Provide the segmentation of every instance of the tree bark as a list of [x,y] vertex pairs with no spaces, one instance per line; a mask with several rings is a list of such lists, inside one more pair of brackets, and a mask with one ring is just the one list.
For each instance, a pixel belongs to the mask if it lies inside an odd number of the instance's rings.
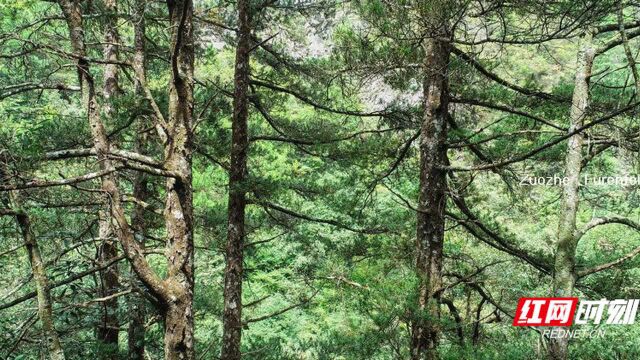
[[[114,228],[127,258],[137,275],[149,291],[159,302],[165,325],[164,350],[166,360],[194,359],[193,342],[193,224],[191,159],[193,146],[192,140],[193,86],[193,3],[189,0],[174,0],[168,2],[171,32],[171,65],[172,75],[169,87],[169,98],[168,121],[162,125],[167,136],[164,152],[164,168],[174,176],[167,179],[164,217],[167,236],[167,254],[168,266],[166,279],[160,278],[147,261],[141,246],[135,239],[122,205],[119,191],[112,171],[102,177],[102,189],[108,197],[113,218],[116,224]],[[86,56],[81,8],[78,2],[67,0],[58,0],[67,21],[74,53],[77,57],[76,64],[82,89],[83,103],[87,111],[95,151],[102,171],[114,168],[109,156],[110,146],[100,115],[93,81]]]
[[[97,339],[99,343],[99,355],[100,359],[117,359],[119,350],[118,347],[119,325],[117,316],[118,304],[118,299],[114,298],[100,303],[101,311],[101,317],[100,322],[97,328]],[[111,224],[111,218],[107,209],[99,211],[99,236],[101,240],[101,244],[98,253],[98,265],[106,264],[118,256],[117,246],[115,240]],[[106,297],[116,293],[119,285],[119,279],[117,262],[99,272],[99,277],[100,283],[98,287],[98,297]]]
[[620,36],[621,40],[630,70],[634,80],[635,90],[636,94],[636,98],[640,98],[640,76],[638,72],[636,61],[631,49],[624,24],[624,14],[625,2],[620,0],[618,11],[618,21]]
[[245,233],[245,221],[246,191],[243,186],[247,174],[248,122],[248,88],[250,69],[251,28],[250,0],[239,0],[237,4],[238,8],[239,29],[235,63],[233,116],[231,154],[229,177],[228,222],[224,294],[223,337],[221,360],[239,360],[241,355],[242,303],[243,252]]
[[170,19],[170,26],[172,30],[171,45],[172,52],[171,57],[172,76],[169,88],[169,106],[167,127],[166,132],[170,140],[165,145],[165,168],[180,175],[175,178],[168,178],[166,184],[167,194],[164,215],[169,247],[168,258],[168,275],[166,282],[169,293],[166,306],[164,347],[166,360],[194,359],[193,328],[193,315],[192,308],[194,283],[193,264],[193,216],[192,193],[192,165],[193,135],[192,131],[194,68],[193,17],[193,4],[191,0],[174,0],[168,2]]
[[[99,344],[99,358],[106,360],[118,359],[118,347],[119,325],[117,316],[118,308],[118,299],[114,298],[101,303],[102,313],[101,320],[97,330],[97,337]],[[99,212],[99,233],[101,244],[98,255],[98,264],[104,264],[109,262],[118,255],[117,245],[113,235],[111,216],[107,205],[105,210]],[[111,61],[118,61],[118,35],[115,15],[117,11],[117,5],[115,0],[105,0],[104,4],[108,14],[106,24],[104,54],[105,59]],[[105,64],[103,96],[105,101],[104,112],[107,118],[113,118],[114,108],[110,101],[116,94],[118,86],[118,71],[116,64]],[[100,272],[99,297],[106,297],[115,293],[119,285],[118,264],[114,264]]]
[[417,221],[416,252],[416,269],[419,282],[417,312],[411,327],[411,358],[415,360],[422,359],[438,359],[437,346],[441,330],[439,325],[440,311],[439,307],[441,294],[436,290],[442,288],[442,272],[446,193],[446,173],[442,168],[446,163],[446,151],[448,105],[449,101],[447,70],[450,52],[450,44],[434,36],[423,41],[425,54],[424,67],[425,74],[424,85],[424,110],[420,141],[420,178]]
[[43,259],[42,259],[39,247],[32,230],[29,216],[19,210],[16,216],[29,257],[36,289],[38,306],[38,313],[42,326],[44,339],[47,344],[50,359],[55,360],[64,360],[65,356],[60,342],[58,334],[55,328],[49,284]]
[[[128,306],[129,324],[127,332],[128,340],[128,359],[133,360],[144,360],[146,328],[145,330],[146,310],[146,302],[143,296],[134,292],[128,299]],[[132,220],[132,226],[137,235],[141,247],[144,248],[145,244],[145,238],[147,226],[145,212],[146,210],[140,205],[136,203]],[[148,198],[148,192],[146,175],[142,173],[137,173],[134,182],[133,196],[137,199],[144,201]],[[138,144],[146,140],[146,138],[139,136]]]
[[[568,297],[572,295],[576,279],[575,266],[575,253],[579,237],[577,236],[576,219],[579,203],[579,190],[582,157],[583,134],[574,134],[569,140],[565,161],[565,176],[568,180],[563,186],[562,201],[554,265],[553,291],[555,297]],[[591,75],[595,51],[592,45],[592,35],[588,32],[584,37],[578,57],[578,63],[574,83],[574,88],[570,113],[570,127],[568,131],[571,132],[583,125],[589,101],[589,79]],[[568,358],[568,338],[551,338],[549,346],[549,358],[556,360],[563,360]]]
[[[128,300],[129,325],[128,329],[128,360],[144,360],[146,330],[145,325],[147,305],[143,295],[133,293]],[[135,77],[135,92],[139,99],[144,99],[143,82],[146,76],[146,52],[145,32],[146,28],[144,15],[146,0],[136,0],[134,4],[134,55],[133,64],[137,73],[142,75],[142,79]],[[140,245],[144,249],[147,226],[145,210],[140,204],[136,203],[132,220],[132,226],[137,234]],[[133,197],[146,202],[149,196],[147,175],[139,171],[135,178],[133,188]],[[146,118],[140,116],[137,128],[138,132],[134,151],[140,154],[146,155],[148,137],[146,132],[147,122],[142,120]]]
[[[37,301],[37,313],[41,323],[44,343],[48,351],[49,359],[54,360],[65,360],[65,355],[60,340],[59,335],[55,327],[50,283],[47,275],[45,262],[42,258],[38,242],[31,226],[31,221],[29,215],[23,210],[20,195],[17,191],[9,193],[9,197],[0,199],[0,201],[10,208],[10,214],[16,216],[16,221],[20,229],[22,240],[27,251],[30,263],[36,289],[35,294]],[[0,154],[0,185],[9,181],[7,170],[7,159],[6,154]]]
[[[107,12],[104,40],[105,44],[103,49],[104,59],[110,61],[117,62],[119,51],[118,46],[119,40],[119,36],[117,28],[117,4],[116,0],[104,0],[105,9]],[[104,110],[106,114],[111,114],[113,110],[112,105],[109,100],[114,96],[117,95],[118,89],[118,65],[114,63],[109,63],[105,65],[104,78],[104,86],[103,93],[105,102],[104,105]]]

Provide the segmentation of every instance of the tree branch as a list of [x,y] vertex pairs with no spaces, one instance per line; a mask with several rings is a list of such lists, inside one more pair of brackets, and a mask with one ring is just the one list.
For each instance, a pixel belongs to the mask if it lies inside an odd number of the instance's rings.
[[458,57],[473,67],[479,72],[495,82],[519,93],[529,96],[533,96],[547,100],[553,100],[563,102],[567,101],[568,99],[559,98],[558,96],[544,92],[531,90],[509,82],[501,78],[488,70],[477,61],[463,51],[452,45],[451,51]]
[[280,310],[270,314],[258,317],[245,320],[242,322],[245,327],[250,323],[257,322],[269,319],[280,315],[291,310],[304,305],[311,301],[318,293],[320,289],[318,289],[308,298],[306,298],[299,302],[300,303],[293,304]]
[[577,128],[572,131],[538,147],[527,153],[497,163],[487,164],[476,166],[465,167],[447,166],[443,167],[443,169],[454,171],[468,171],[485,170],[497,168],[522,161],[532,157],[537,154],[560,143],[565,140],[594,126],[616,117],[626,112],[631,110],[640,105],[639,101],[627,106]]
[[5,191],[19,190],[26,189],[48,187],[60,186],[76,184],[104,176],[112,173],[116,171],[119,167],[112,167],[114,168],[88,173],[84,175],[66,179],[55,180],[47,181],[49,180],[37,179],[31,180],[25,183],[19,184],[0,185],[0,192]]

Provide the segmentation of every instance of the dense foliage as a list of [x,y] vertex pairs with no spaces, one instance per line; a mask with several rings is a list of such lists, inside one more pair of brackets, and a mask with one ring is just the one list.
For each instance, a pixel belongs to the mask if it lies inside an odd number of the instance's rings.
[[[636,114],[640,83],[636,68],[640,10],[634,1],[338,1],[114,0],[0,1],[0,357],[10,359],[52,358],[52,336],[57,336],[66,359],[134,359],[136,344],[148,359],[168,358],[174,294],[183,294],[192,322],[194,356],[186,350],[183,359],[234,359],[227,331],[240,330],[242,359],[531,359],[559,356],[535,328],[511,326],[519,297],[571,295],[586,299],[631,299],[639,297],[639,184],[585,184],[574,191],[562,184],[530,184],[540,177],[637,177],[640,128]],[[604,325],[606,336],[570,340],[569,359],[631,359],[640,357],[640,327]],[[440,216],[443,220],[441,268],[420,266],[422,226]],[[437,339],[423,355],[415,333],[436,323]],[[80,11],[82,40],[74,44],[71,13],[65,7]],[[563,227],[574,212],[573,230],[587,229],[563,244]],[[443,125],[444,144],[429,144],[428,132]],[[225,285],[239,262],[241,286]],[[135,262],[129,241],[140,247],[145,266]],[[445,158],[428,164],[426,149],[443,153]],[[232,290],[241,293],[241,314],[229,299]],[[47,327],[45,297],[51,301],[52,329]],[[445,201],[437,205],[427,200],[440,190]],[[178,127],[182,115],[189,118],[186,136]],[[559,274],[570,267],[570,289]],[[444,68],[437,67],[439,46],[444,50]],[[171,161],[192,152],[192,163]],[[439,189],[429,176],[442,178],[446,188]],[[104,123],[105,139],[92,127]],[[184,255],[187,263],[176,267],[174,259]],[[131,240],[127,239],[122,220],[130,225]],[[580,61],[592,51],[592,66]],[[571,260],[564,265],[558,259],[567,252]],[[248,130],[242,139],[243,109]],[[188,231],[178,238],[182,219]],[[233,323],[234,316],[241,316],[241,329]],[[100,107],[92,116],[92,98]],[[188,259],[193,249],[192,278]],[[189,56],[195,61],[189,76]],[[165,281],[154,287],[155,276]],[[107,277],[116,273],[115,286]],[[109,151],[99,151],[102,140]],[[435,298],[436,311],[427,304]]]

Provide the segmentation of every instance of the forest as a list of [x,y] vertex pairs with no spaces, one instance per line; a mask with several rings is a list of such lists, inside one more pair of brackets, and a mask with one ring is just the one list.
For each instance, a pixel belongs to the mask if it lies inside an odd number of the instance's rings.
[[0,359],[277,360],[640,359],[640,325],[635,322],[640,297],[640,161],[640,1],[629,0],[0,0]]

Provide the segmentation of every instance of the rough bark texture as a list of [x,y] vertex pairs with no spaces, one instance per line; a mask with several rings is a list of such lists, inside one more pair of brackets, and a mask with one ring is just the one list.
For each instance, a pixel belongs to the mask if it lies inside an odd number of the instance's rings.
[[[164,281],[155,273],[145,258],[142,247],[135,238],[124,211],[119,190],[112,172],[102,177],[102,189],[109,199],[112,217],[116,223],[114,229],[126,256],[135,272],[151,294],[159,301],[165,325],[164,350],[166,360],[194,359],[193,342],[193,315],[192,311],[193,289],[193,220],[191,175],[193,97],[193,6],[191,1],[167,1],[172,32],[171,49],[171,63],[172,77],[169,86],[169,98],[168,121],[164,125],[167,136],[164,152],[164,168],[176,176],[166,180],[166,201],[164,215],[167,237],[168,274]],[[77,58],[76,64],[82,89],[83,103],[87,111],[95,152],[102,170],[112,170],[113,166],[109,156],[110,146],[100,115],[93,81],[86,58],[81,8],[78,2],[67,0],[58,0],[68,23],[72,47]]]
[[[143,296],[139,294],[132,294],[128,300],[129,325],[128,330],[128,360],[144,360],[146,330],[145,326],[146,314],[146,302]],[[133,66],[136,67],[136,72],[142,74],[142,81],[136,77],[135,90],[137,96],[144,100],[144,90],[142,89],[146,66],[145,43],[145,24],[144,13],[146,6],[146,0],[137,0],[135,4],[134,39],[134,55]],[[145,210],[140,204],[136,203],[132,220],[132,226],[137,235],[141,247],[144,248],[147,225]],[[149,196],[148,181],[146,174],[138,172],[134,181],[133,192],[134,198],[146,202]],[[138,121],[138,134],[136,138],[135,151],[140,154],[146,155],[146,145],[149,139],[145,130],[148,125],[142,116]]]
[[[0,199],[3,204],[12,209],[11,214],[15,215],[29,259],[36,289],[36,295],[38,311],[37,311],[42,327],[43,339],[46,344],[48,352],[48,358],[52,360],[65,360],[65,355],[57,331],[55,327],[52,302],[52,298],[50,292],[50,286],[46,271],[45,263],[42,258],[37,240],[32,228],[30,218],[21,208],[20,194],[17,192],[11,192],[9,197]],[[7,161],[5,154],[0,154],[0,184],[10,181],[7,175],[6,167]]]
[[161,300],[164,289],[162,281],[152,270],[146,260],[141,248],[135,240],[122,206],[120,193],[113,174],[114,166],[108,157],[110,146],[101,118],[95,90],[94,80],[90,72],[89,64],[86,60],[86,55],[81,7],[79,3],[67,0],[60,0],[59,3],[62,9],[69,28],[70,38],[74,53],[77,57],[76,64],[78,71],[79,81],[81,85],[83,104],[86,110],[95,151],[101,170],[108,174],[102,177],[102,188],[110,205],[111,215],[115,223],[114,230],[123,247],[125,254],[131,263],[137,274],[153,294]]
[[620,0],[619,5],[618,14],[618,18],[619,30],[622,43],[630,70],[634,80],[635,89],[636,93],[636,97],[640,97],[640,75],[638,72],[636,61],[629,44],[629,40],[627,34],[624,24],[624,12],[625,2]]
[[424,83],[424,110],[420,141],[420,182],[417,219],[416,253],[417,253],[416,266],[419,288],[417,310],[411,328],[411,359],[437,359],[437,347],[440,330],[439,322],[440,314],[439,304],[441,294],[437,291],[442,285],[442,271],[446,194],[446,172],[440,168],[445,164],[446,150],[448,105],[449,101],[447,71],[450,49],[449,43],[434,38],[424,39],[425,58],[424,63],[425,78]]
[[[127,332],[128,338],[128,359],[133,360],[144,360],[146,328],[145,330],[146,310],[146,301],[142,295],[135,293],[128,298],[128,306],[129,324]],[[136,204],[132,218],[132,226],[137,235],[136,237],[140,243],[140,247],[144,248],[145,244],[145,238],[147,226],[145,210],[141,205]],[[147,180],[146,175],[142,173],[137,173],[134,182],[133,196],[142,201],[146,201],[149,196]],[[143,145],[146,140],[146,136],[138,136],[136,147],[142,150]]]
[[65,356],[54,323],[51,297],[49,287],[49,282],[46,273],[44,262],[41,256],[39,246],[32,231],[29,216],[19,211],[16,217],[21,230],[23,239],[28,253],[36,288],[38,307],[38,315],[42,325],[43,335],[49,351],[49,358],[53,360],[64,360]]
[[[579,197],[578,190],[579,186],[582,160],[582,150],[583,138],[582,134],[575,134],[569,140],[568,147],[565,159],[565,177],[569,179],[563,187],[562,201],[554,265],[554,273],[553,286],[554,296],[561,297],[568,297],[572,295],[576,279],[575,266],[575,252],[579,238],[576,230],[576,216],[579,204]],[[570,123],[569,133],[583,125],[588,105],[589,95],[589,84],[595,52],[591,42],[591,34],[586,34],[578,58],[578,64],[575,77],[575,84],[570,113]],[[568,353],[568,338],[552,338],[549,345],[549,358],[556,360],[567,359]]]
[[[97,338],[100,350],[99,355],[101,359],[118,359],[118,344],[119,324],[117,316],[118,304],[118,299],[114,298],[100,303],[101,317],[97,330]],[[101,210],[99,213],[99,236],[101,240],[101,245],[98,251],[98,264],[106,264],[118,256],[117,246],[113,233],[110,216],[108,210]],[[98,298],[106,297],[116,293],[119,285],[119,280],[117,263],[116,263],[99,272],[99,278],[100,282],[98,290]]]
[[193,38],[193,5],[190,0],[168,1],[172,37],[172,54],[171,59],[172,77],[169,89],[169,115],[166,132],[171,140],[165,144],[165,168],[180,175],[176,178],[168,178],[166,185],[167,194],[164,215],[169,246],[168,257],[168,276],[166,282],[168,293],[166,306],[164,347],[166,360],[194,358],[193,335],[193,314],[192,310],[194,275],[193,270],[193,218],[192,195],[192,157],[193,143],[192,134],[194,49]]
[[[105,9],[107,12],[104,41],[105,43],[103,51],[105,60],[116,62],[118,59],[119,48],[118,50],[119,37],[117,27],[117,4],[116,0],[104,0]],[[111,107],[112,105],[109,100],[118,93],[118,64],[106,64],[104,74],[104,86],[103,93],[105,101],[104,109],[105,113],[109,113],[112,111]]]
[[[106,360],[118,358],[118,347],[119,325],[117,316],[118,304],[118,299],[114,298],[101,303],[101,320],[97,330],[97,339],[100,346],[99,357]],[[113,232],[110,212],[107,205],[106,210],[100,211],[99,228],[99,235],[102,242],[98,255],[98,263],[103,265],[118,256],[117,246]],[[105,60],[118,61],[118,34],[116,24],[117,5],[115,0],[105,0],[105,8],[109,14],[106,23],[104,53]],[[116,95],[118,84],[118,70],[115,64],[105,64],[103,96],[105,100],[104,112],[108,119],[114,115],[114,109],[110,101]],[[100,280],[98,297],[106,297],[116,293],[119,284],[117,263],[113,265],[100,272]]]
[[228,224],[228,233],[226,249],[226,260],[224,294],[223,339],[221,355],[221,360],[237,360],[241,358],[242,300],[243,254],[245,231],[246,190],[243,185],[247,172],[247,158],[248,136],[247,132],[248,108],[248,86],[250,70],[249,66],[251,41],[250,14],[250,7],[249,0],[239,0],[238,5],[239,32],[236,52],[234,86],[234,102],[232,132],[231,157],[229,177]]

